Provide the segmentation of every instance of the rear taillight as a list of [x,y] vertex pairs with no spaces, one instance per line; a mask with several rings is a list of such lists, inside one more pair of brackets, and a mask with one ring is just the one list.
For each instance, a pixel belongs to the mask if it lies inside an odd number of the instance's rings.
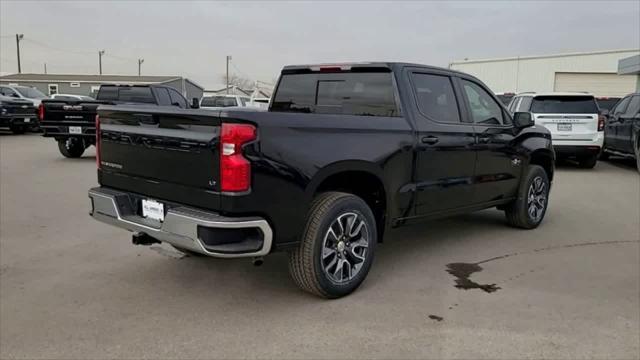
[[606,118],[604,115],[600,114],[598,117],[598,131],[604,131]]
[[101,153],[100,142],[100,124],[99,115],[96,115],[95,120],[95,131],[96,137],[95,141],[96,153],[96,165],[99,170],[101,167],[101,161],[100,157]]
[[38,117],[39,121],[43,121],[44,119],[44,104],[41,103],[38,108]]
[[222,192],[240,192],[249,190],[251,183],[251,169],[250,162],[242,155],[242,145],[254,140],[257,138],[256,129],[254,126],[246,124],[222,124],[220,139],[220,187]]

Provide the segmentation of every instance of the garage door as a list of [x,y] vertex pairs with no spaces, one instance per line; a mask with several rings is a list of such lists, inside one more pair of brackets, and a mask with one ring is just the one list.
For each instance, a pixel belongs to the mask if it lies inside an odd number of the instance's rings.
[[555,76],[554,91],[572,92],[579,91],[584,91],[592,93],[597,96],[601,96],[620,97],[635,91],[636,81],[637,75],[618,75],[614,73],[567,73],[557,72]]

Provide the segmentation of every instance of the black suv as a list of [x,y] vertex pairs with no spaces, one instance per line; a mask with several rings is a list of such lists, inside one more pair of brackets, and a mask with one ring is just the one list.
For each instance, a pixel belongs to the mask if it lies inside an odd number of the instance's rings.
[[640,170],[640,93],[634,93],[626,96],[616,104],[616,105],[608,114],[605,129],[605,140],[601,159],[605,160],[610,155],[617,155],[627,157],[635,158],[637,163],[638,171]]

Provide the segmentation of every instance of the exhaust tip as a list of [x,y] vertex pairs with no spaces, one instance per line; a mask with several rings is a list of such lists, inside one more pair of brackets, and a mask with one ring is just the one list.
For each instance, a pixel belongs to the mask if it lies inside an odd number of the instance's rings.
[[262,265],[264,261],[263,257],[254,257],[252,260],[253,265],[257,267]]

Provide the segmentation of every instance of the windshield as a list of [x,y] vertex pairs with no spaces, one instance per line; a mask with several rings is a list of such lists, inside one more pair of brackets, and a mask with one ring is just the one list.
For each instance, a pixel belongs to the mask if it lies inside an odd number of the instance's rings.
[[234,97],[216,96],[212,96],[210,97],[203,97],[201,101],[201,107],[229,107],[238,105]]
[[531,112],[536,113],[562,113],[581,114],[583,113],[594,114],[598,113],[598,108],[594,99],[593,96],[539,96],[534,98],[531,107]]
[[22,87],[15,87],[14,89],[21,94],[24,98],[41,99],[46,98],[47,96],[38,90],[34,88]]

